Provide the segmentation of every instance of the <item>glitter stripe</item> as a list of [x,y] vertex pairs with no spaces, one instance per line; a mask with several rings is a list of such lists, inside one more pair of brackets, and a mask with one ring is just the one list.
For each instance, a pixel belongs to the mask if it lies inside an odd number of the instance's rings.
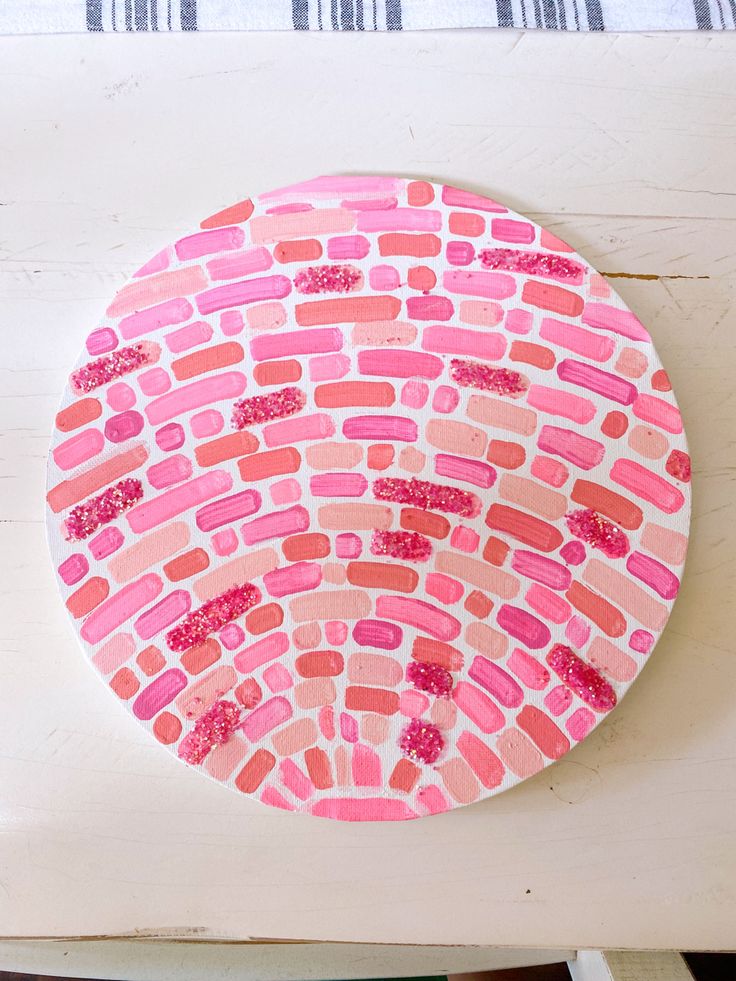
[[80,504],[73,509],[65,522],[67,540],[75,541],[86,539],[100,527],[114,520],[141,500],[143,496],[143,487],[141,481],[135,478],[127,478],[106,489],[103,493]]
[[430,509],[454,514],[464,517],[475,517],[480,513],[481,502],[475,494],[458,488],[415,479],[408,480],[399,478],[380,478],[373,483],[373,493],[377,499],[410,505],[426,510]]
[[183,652],[201,643],[211,634],[237,618],[260,601],[261,597],[260,589],[250,583],[235,586],[207,602],[202,606],[188,615],[174,628],[166,634],[166,643],[172,651]]
[[563,682],[587,704],[599,711],[608,711],[615,707],[617,700],[615,692],[609,683],[593,667],[582,660],[567,645],[555,644],[547,656],[547,663]]
[[151,350],[156,346],[141,342],[134,345],[126,347],[88,363],[72,373],[70,381],[73,388],[80,393],[88,393],[116,378],[121,377],[157,359],[158,351]]
[[426,561],[430,558],[432,551],[432,545],[429,539],[417,532],[376,530],[373,534],[370,548],[371,554],[403,559],[407,561]]
[[485,268],[539,276],[560,280],[574,280],[581,281],[585,268],[578,262],[556,254],[500,248],[482,250],[479,254],[480,261]]
[[227,742],[237,727],[240,721],[240,710],[234,702],[221,700],[214,703],[196,722],[193,730],[186,735],[179,745],[178,750],[179,757],[193,765],[200,764],[215,745],[221,745]]
[[447,697],[451,692],[453,685],[452,675],[443,667],[437,664],[413,661],[407,666],[406,673],[407,680],[417,689],[438,697]]
[[402,731],[399,745],[405,756],[414,761],[429,764],[436,762],[444,747],[444,740],[438,728],[423,721],[415,718]]
[[566,515],[565,519],[569,530],[574,535],[592,546],[599,549],[610,558],[620,558],[627,554],[630,548],[627,536],[614,524],[604,518],[595,511],[589,508],[573,511]]
[[352,292],[360,289],[363,284],[363,275],[355,266],[334,264],[310,267],[299,271],[294,278],[295,290],[301,294],[338,293]]
[[460,359],[452,359],[450,366],[450,374],[453,380],[462,387],[471,387],[500,394],[514,395],[522,393],[528,389],[530,383],[518,372],[504,368],[495,368],[482,363]]
[[306,394],[298,388],[290,386],[265,395],[254,396],[235,402],[233,407],[232,424],[236,429],[242,429],[248,426],[290,416],[302,410],[306,403]]

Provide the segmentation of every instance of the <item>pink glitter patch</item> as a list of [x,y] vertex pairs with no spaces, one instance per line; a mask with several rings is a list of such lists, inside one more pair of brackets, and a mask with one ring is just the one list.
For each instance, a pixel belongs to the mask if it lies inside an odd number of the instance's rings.
[[453,686],[452,674],[439,664],[411,661],[407,667],[406,674],[407,680],[417,689],[439,697],[447,697],[451,691]]
[[593,667],[582,660],[567,645],[555,644],[545,659],[548,664],[564,683],[587,704],[598,711],[608,711],[615,707],[617,700],[615,692],[611,686]]
[[412,719],[402,732],[399,745],[404,755],[416,762],[430,764],[436,762],[444,747],[444,741],[438,728],[428,724],[419,719]]
[[453,380],[461,386],[490,391],[499,394],[520,394],[528,389],[528,383],[519,372],[503,368],[495,368],[485,364],[468,360],[453,359],[450,364],[450,374]]
[[240,722],[240,710],[234,702],[221,700],[214,703],[196,722],[193,730],[188,733],[181,742],[178,748],[178,756],[190,764],[196,765],[202,762],[214,746],[226,743]]
[[389,478],[378,478],[373,485],[373,493],[377,499],[410,505],[426,510],[430,509],[455,514],[462,517],[476,517],[481,511],[481,502],[475,494],[458,488],[415,479]]
[[363,275],[357,268],[352,265],[336,264],[310,267],[299,271],[294,278],[295,288],[300,294],[345,293],[357,290],[363,285]]
[[627,536],[615,525],[602,517],[591,508],[578,510],[568,513],[565,517],[568,528],[573,535],[594,547],[599,549],[610,558],[621,558],[628,553],[630,546]]
[[233,587],[184,617],[180,623],[166,634],[166,641],[171,651],[182,652],[203,642],[208,636],[235,619],[259,602],[261,598],[260,590],[252,584],[247,583]]
[[665,468],[668,473],[675,478],[684,482],[689,482],[691,478],[691,463],[690,456],[685,452],[674,448],[669,455],[666,462]]
[[429,539],[417,532],[395,531],[384,531],[378,530],[373,533],[370,550],[373,555],[380,555],[412,561],[426,562],[430,557],[432,552],[432,545]]
[[133,478],[126,478],[108,488],[101,494],[75,507],[65,521],[66,539],[73,541],[86,539],[100,527],[114,520],[141,500],[143,496],[143,487],[140,480]]
[[126,375],[151,361],[152,357],[143,342],[124,348],[90,362],[73,372],[70,379],[73,388],[80,392],[88,393],[116,378]]
[[232,418],[232,425],[237,429],[293,415],[303,409],[306,403],[306,394],[297,387],[290,386],[268,394],[250,397],[234,403]]
[[482,250],[479,254],[481,264],[486,268],[551,278],[558,280],[580,280],[585,268],[575,261],[556,254],[499,248]]

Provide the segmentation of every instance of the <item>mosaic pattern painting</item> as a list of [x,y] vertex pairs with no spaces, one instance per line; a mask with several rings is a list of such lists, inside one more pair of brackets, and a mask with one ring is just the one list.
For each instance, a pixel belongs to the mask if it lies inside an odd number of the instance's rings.
[[561,757],[611,711],[646,662],[676,598],[687,544],[690,468],[680,413],[647,331],[597,273],[564,242],[488,197],[419,180],[350,176],[315,179],[230,206],[151,258],[114,297],[71,373],[56,422],[48,469],[48,532],[62,595],[85,653],[113,694],[170,752],[236,791],[276,807],[344,820],[400,820],[444,811],[501,792]]

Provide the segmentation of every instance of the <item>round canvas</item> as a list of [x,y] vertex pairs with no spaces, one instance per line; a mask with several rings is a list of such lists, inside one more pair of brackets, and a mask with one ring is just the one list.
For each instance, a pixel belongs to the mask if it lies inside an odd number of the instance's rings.
[[399,820],[440,812],[499,793],[560,758],[613,709],[649,658],[677,594],[687,543],[690,467],[680,413],[647,331],[601,276],[563,241],[495,201],[454,187],[385,176],[317,178],[227,207],[151,258],[112,300],[71,373],[56,420],[48,468],[48,533],[62,594],[85,653],[114,695],[173,754],[236,791],[276,807],[344,820]]

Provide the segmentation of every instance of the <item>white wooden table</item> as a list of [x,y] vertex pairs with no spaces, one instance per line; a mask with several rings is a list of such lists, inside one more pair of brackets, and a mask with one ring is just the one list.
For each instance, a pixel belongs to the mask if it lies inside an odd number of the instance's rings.
[[[215,939],[288,938],[393,943],[563,948],[727,948],[736,945],[736,664],[734,635],[735,465],[736,35],[560,36],[511,33],[451,32],[385,36],[223,35],[0,38],[0,245],[1,409],[0,938],[154,937]],[[603,270],[650,329],[678,394],[694,457],[694,532],[683,592],[652,661],[620,708],[567,758],[506,795],[417,823],[351,826],[280,812],[238,797],[180,765],[150,740],[85,666],[55,589],[42,523],[45,457],[58,394],[84,337],[115,290],[142,261],[203,216],[241,197],[326,171],[398,172],[445,180],[498,196],[568,240]],[[0,967],[12,956],[0,944]]]

